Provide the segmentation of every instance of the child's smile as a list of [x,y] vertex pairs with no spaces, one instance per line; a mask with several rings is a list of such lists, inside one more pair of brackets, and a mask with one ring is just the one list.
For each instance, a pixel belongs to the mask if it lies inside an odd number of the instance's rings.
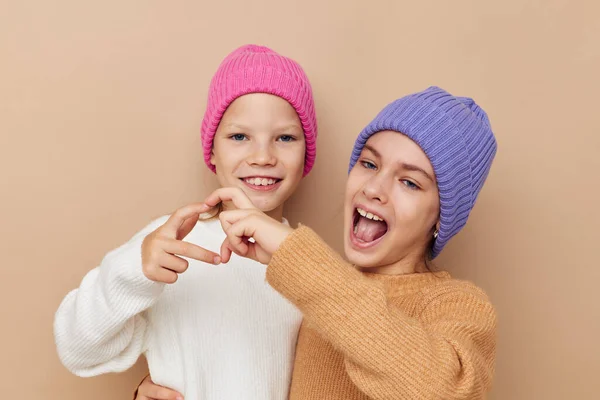
[[384,218],[382,217],[376,212],[361,205],[356,207],[353,216],[353,228],[350,232],[352,246],[359,249],[364,249],[372,247],[378,244],[384,237],[388,230],[388,225]]
[[280,187],[283,179],[278,178],[270,176],[248,176],[248,177],[239,178],[247,187],[253,190],[263,192],[268,192],[273,191]]

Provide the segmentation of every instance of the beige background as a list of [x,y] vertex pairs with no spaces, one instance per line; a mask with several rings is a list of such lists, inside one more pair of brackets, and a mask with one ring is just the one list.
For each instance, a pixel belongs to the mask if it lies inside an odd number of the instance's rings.
[[338,0],[268,1],[5,1],[0,5],[0,158],[1,209],[0,374],[2,398],[31,399],[125,399],[144,372],[143,364],[124,374],[82,380],[71,375],[58,363],[50,327],[59,301],[108,250],[121,243],[150,220],[188,202],[202,199],[216,183],[201,162],[199,130],[209,78],[227,52],[246,42],[266,44],[300,61],[314,84],[320,124],[319,155],[315,169],[288,206],[288,217],[309,224],[340,250],[341,208],[347,161],[355,134],[389,101],[435,83],[459,95],[471,95],[489,112],[499,143],[499,154],[468,227],[449,247],[437,265],[476,282],[489,292],[500,314],[497,377],[492,399],[591,399],[600,389],[600,296],[598,263],[600,112],[600,7],[597,1],[380,1]]

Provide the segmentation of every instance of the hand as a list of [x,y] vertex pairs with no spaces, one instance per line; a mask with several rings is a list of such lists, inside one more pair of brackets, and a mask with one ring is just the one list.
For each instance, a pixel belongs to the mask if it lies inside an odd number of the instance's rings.
[[166,223],[151,233],[142,242],[142,267],[144,275],[152,281],[172,284],[178,280],[178,274],[185,272],[189,265],[188,261],[178,256],[182,256],[213,264],[220,264],[220,259],[219,255],[194,244],[182,241],[191,231],[197,223],[200,214],[210,209],[206,204],[197,203],[180,208],[172,214]]
[[230,260],[232,251],[240,256],[252,259],[263,264],[268,264],[271,260],[273,253],[275,253],[282,243],[293,230],[292,228],[271,218],[258,209],[252,210],[241,210],[225,211],[220,214],[220,218],[221,224],[227,236],[221,247],[221,254],[222,262],[226,263]]
[[155,384],[151,379],[149,374],[141,383],[137,390],[137,394],[134,400],[183,400],[183,396],[177,392],[172,390]]
[[215,191],[205,200],[205,204],[210,207],[216,206],[220,202],[229,201],[239,209],[230,211],[222,211],[219,217],[223,228],[227,236],[221,247],[221,254],[222,262],[229,262],[232,252],[241,256],[249,258],[264,264],[268,264],[273,254],[292,231],[294,230],[288,226],[271,218],[256,208],[244,193],[239,188],[223,188]]

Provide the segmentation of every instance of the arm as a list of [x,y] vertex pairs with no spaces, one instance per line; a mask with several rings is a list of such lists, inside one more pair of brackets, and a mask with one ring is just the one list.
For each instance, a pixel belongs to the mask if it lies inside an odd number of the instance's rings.
[[184,257],[215,264],[221,263],[218,255],[199,246],[183,241],[197,223],[200,214],[208,209],[206,205],[197,202],[178,209],[168,218],[159,219],[144,229],[126,244],[108,254],[99,266],[87,274],[80,287],[67,295],[56,313],[54,329],[59,356],[64,365],[75,374],[82,376],[92,376],[108,372],[119,372],[127,369],[133,365],[141,353],[145,351],[147,323],[144,312],[154,304],[164,289],[164,284],[176,282],[179,274],[187,270],[189,263]]
[[164,223],[167,219],[159,219],[138,233],[127,243],[106,255],[99,266],[88,273],[84,278],[79,288],[72,291],[64,298],[55,316],[54,331],[58,354],[64,366],[73,373],[80,376],[88,377],[110,372],[119,372],[130,368],[145,349],[145,337],[147,324],[143,312],[153,305],[163,291],[164,284],[147,279],[142,270],[141,247],[144,237]]
[[302,227],[294,231],[256,209],[245,195],[238,190],[223,188],[212,193],[205,202],[212,207],[219,201],[233,201],[238,210],[221,212],[220,220],[227,237],[221,247],[222,259],[227,262],[232,252],[268,264],[267,281],[300,309],[310,325],[314,328],[344,356],[348,375],[362,392],[375,399],[401,398],[405,399],[480,399],[490,387],[494,368],[496,315],[493,308],[482,291],[470,284],[450,281],[429,290],[419,302],[419,318],[409,318],[386,294],[386,289],[381,282],[374,282],[345,262],[310,229]]
[[273,255],[267,271],[267,278],[270,284],[298,307],[311,327],[343,354],[348,375],[360,390],[374,399],[402,398],[419,399],[441,398],[450,399],[472,399],[482,397],[490,386],[495,354],[495,313],[484,294],[472,285],[451,282],[428,294],[419,319],[410,318],[388,300],[382,284],[368,279],[361,273],[345,262],[310,229],[301,227],[289,236]]

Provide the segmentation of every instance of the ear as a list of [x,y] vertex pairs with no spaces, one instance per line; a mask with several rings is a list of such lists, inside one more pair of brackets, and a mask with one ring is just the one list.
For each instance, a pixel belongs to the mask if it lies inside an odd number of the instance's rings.
[[215,158],[214,151],[215,150],[211,150],[210,160],[210,164],[214,166],[216,166],[214,158]]
[[434,238],[436,238],[440,228],[440,221],[438,218],[438,220],[434,226],[432,232],[432,233],[434,236]]

